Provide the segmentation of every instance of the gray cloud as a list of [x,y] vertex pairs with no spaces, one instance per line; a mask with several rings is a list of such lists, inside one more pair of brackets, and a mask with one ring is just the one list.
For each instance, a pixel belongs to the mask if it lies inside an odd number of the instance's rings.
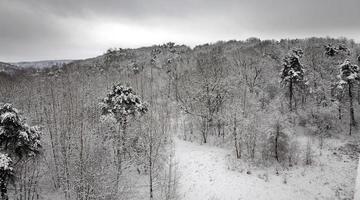
[[[25,60],[72,58],[78,58],[96,55],[108,47],[119,45],[134,47],[161,42],[155,34],[163,34],[164,39],[173,39],[191,45],[202,42],[231,39],[246,39],[246,37],[254,36],[262,38],[283,38],[319,36],[342,36],[353,37],[359,42],[360,23],[359,0],[305,0],[301,1],[279,0],[228,0],[224,1],[214,0],[111,0],[104,1],[91,0],[0,0],[0,60],[6,61]],[[139,38],[131,37],[131,30],[138,34]],[[125,35],[121,35],[123,29],[129,32]],[[95,30],[101,27],[108,30]],[[117,31],[120,35],[110,34]],[[105,38],[113,35],[115,38]]]

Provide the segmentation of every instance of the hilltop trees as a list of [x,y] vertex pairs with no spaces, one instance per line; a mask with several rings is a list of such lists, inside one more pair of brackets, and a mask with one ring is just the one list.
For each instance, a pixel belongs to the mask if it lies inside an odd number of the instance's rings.
[[32,127],[26,124],[19,113],[17,109],[13,108],[11,104],[4,104],[0,110],[0,183],[1,195],[3,200],[8,200],[7,190],[7,186],[12,179],[13,181],[16,174],[15,168],[20,164],[40,153],[41,147],[40,142],[40,138],[41,134],[37,127]]
[[293,49],[287,54],[283,60],[283,68],[281,73],[281,77],[282,81],[283,82],[288,86],[289,90],[289,108],[291,112],[292,110],[292,102],[294,94],[294,88],[295,84],[298,84],[304,81],[304,68],[302,64],[300,63],[300,59],[303,55],[303,51],[300,49]]
[[[350,88],[347,80],[355,75],[346,75],[348,70],[353,74],[352,66],[342,71],[339,80],[337,67],[347,58],[354,63],[359,55],[360,44],[352,45],[346,41],[318,38],[302,40],[263,41],[258,40],[221,42],[189,48],[171,43],[136,49],[111,49],[102,56],[72,63],[60,68],[39,70],[36,76],[29,72],[14,76],[0,75],[0,102],[11,101],[18,108],[29,114],[34,123],[44,124],[44,131],[49,132],[41,138],[49,144],[44,145],[46,164],[38,167],[39,160],[28,162],[19,169],[16,156],[0,149],[0,171],[8,184],[15,174],[21,181],[16,182],[16,191],[9,190],[10,197],[14,192],[19,199],[31,192],[31,197],[56,192],[60,195],[66,194],[63,199],[127,199],[126,194],[135,194],[140,185],[153,183],[146,195],[150,194],[155,199],[160,199],[159,192],[164,180],[174,180],[175,175],[166,175],[166,163],[171,157],[168,152],[170,134],[182,132],[189,138],[221,146],[231,143],[238,158],[257,164],[269,164],[277,160],[283,165],[288,157],[293,155],[294,165],[301,151],[295,148],[297,134],[293,134],[292,130],[298,131],[297,126],[303,126],[315,135],[325,138],[348,128],[348,109],[349,95],[359,98],[360,91],[355,79],[351,79]],[[337,120],[336,106],[341,104],[344,114],[342,120]],[[286,97],[285,102],[278,82],[280,71]],[[287,113],[289,106],[293,111],[301,100],[303,108],[297,112]],[[356,113],[360,106],[355,102],[353,106],[354,121],[358,121]],[[102,112],[98,111],[99,96],[106,97],[102,102]],[[295,48],[282,58],[282,54],[294,47],[301,47],[305,54]],[[133,89],[121,84],[113,85],[116,80],[131,85]],[[131,181],[143,176],[150,177],[137,183]],[[351,56],[345,55],[345,46],[355,54]],[[335,93],[332,83],[342,83]],[[141,101],[145,99],[151,104],[151,110]],[[335,43],[326,48],[329,53],[324,53],[324,44]],[[280,127],[277,123],[278,116],[284,116],[280,121]],[[176,168],[170,161],[169,169]],[[178,112],[178,103],[184,112]],[[304,76],[309,84],[304,86]],[[115,193],[116,182],[120,181]],[[178,119],[182,120],[181,128]]]

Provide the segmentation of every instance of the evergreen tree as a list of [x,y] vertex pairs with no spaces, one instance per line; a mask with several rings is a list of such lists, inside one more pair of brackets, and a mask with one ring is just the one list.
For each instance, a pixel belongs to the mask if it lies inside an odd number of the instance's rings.
[[304,73],[305,71],[303,66],[300,62],[300,58],[302,57],[303,53],[304,52],[300,49],[293,49],[287,54],[283,60],[283,68],[281,74],[281,78],[283,83],[287,85],[289,89],[289,108],[291,112],[292,110],[292,101],[294,93],[294,85],[304,81]]
[[338,44],[338,47],[333,46],[332,44],[329,44],[324,46],[325,50],[325,55],[331,57],[333,57],[341,53],[345,55],[350,55],[350,50],[346,47],[340,44],[339,46]]
[[120,84],[113,85],[112,91],[102,100],[102,115],[107,116],[114,118],[119,125],[120,129],[117,137],[116,157],[117,155],[117,184],[118,184],[122,169],[122,163],[127,151],[126,143],[127,139],[126,130],[127,129],[129,120],[139,115],[145,114],[148,110],[147,103],[142,102],[141,98],[135,93],[131,87],[124,86]]
[[25,123],[17,109],[13,108],[11,104],[5,104],[0,110],[0,179],[1,195],[3,200],[8,200],[7,191],[7,187],[9,182],[14,179],[15,175],[14,170],[17,164],[40,153],[41,146],[40,143],[40,138],[41,134],[37,127],[31,127]]
[[351,136],[351,133],[352,127],[356,126],[355,115],[354,117],[353,98],[353,91],[352,93],[353,86],[355,82],[360,80],[360,76],[359,73],[360,71],[358,66],[353,64],[348,60],[346,60],[340,65],[340,69],[338,77],[340,79],[339,83],[340,87],[345,86],[345,84],[348,88],[349,104],[350,122],[350,129],[349,133]]

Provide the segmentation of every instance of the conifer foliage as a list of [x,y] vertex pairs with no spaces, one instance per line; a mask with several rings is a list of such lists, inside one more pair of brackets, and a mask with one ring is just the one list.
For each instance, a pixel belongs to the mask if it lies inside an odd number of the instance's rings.
[[300,62],[300,58],[302,57],[303,53],[304,52],[300,49],[293,49],[284,57],[283,62],[283,68],[281,72],[281,78],[283,83],[286,84],[289,88],[289,108],[291,112],[292,110],[292,101],[294,93],[294,85],[304,81],[304,73],[305,71],[303,66]]
[[360,79],[360,70],[358,66],[353,64],[348,60],[346,60],[340,65],[340,69],[338,77],[340,80],[338,84],[340,88],[343,88],[343,86],[347,86],[348,90],[349,102],[350,124],[350,129],[349,133],[351,136],[352,128],[352,127],[356,126],[355,115],[354,117],[353,98],[353,88],[354,83],[359,81]]
[[37,127],[32,127],[26,124],[19,113],[17,109],[13,108],[12,104],[6,104],[0,108],[0,179],[1,193],[2,199],[8,199],[7,194],[7,186],[10,181],[14,179],[15,175],[14,170],[15,164],[21,161],[34,156],[40,153],[41,148],[40,139],[41,133]]
[[124,162],[127,158],[126,159],[126,155],[129,151],[127,131],[129,120],[137,116],[145,114],[148,110],[147,103],[143,102],[139,96],[135,92],[131,87],[124,86],[119,83],[113,86],[112,90],[102,101],[102,116],[108,116],[115,119],[120,128],[117,135],[115,135],[116,140],[116,144],[117,171],[115,188],[117,189],[119,185],[120,177],[122,173]]
[[105,115],[111,114],[115,117],[118,122],[121,121],[125,120],[129,116],[134,116],[137,114],[143,114],[147,112],[148,108],[147,104],[143,102],[142,102],[141,98],[137,95],[136,94],[131,87],[124,86],[120,84],[116,84],[113,88],[111,92],[103,100],[102,114]]

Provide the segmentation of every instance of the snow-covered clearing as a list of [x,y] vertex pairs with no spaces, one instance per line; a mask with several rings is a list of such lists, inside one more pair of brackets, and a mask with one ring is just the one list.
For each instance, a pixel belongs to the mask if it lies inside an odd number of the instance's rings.
[[[329,160],[330,167],[319,166],[315,166],[311,168],[302,167],[296,168],[287,173],[286,184],[284,182],[284,174],[276,175],[273,171],[269,172],[269,181],[259,178],[259,174],[264,173],[264,171],[252,171],[251,175],[245,172],[231,171],[228,160],[231,152],[228,150],[208,145],[201,145],[176,139],[175,141],[176,147],[176,158],[180,174],[179,187],[179,195],[181,200],[253,200],[259,200],[263,199],[269,200],[294,199],[298,200],[319,199],[343,199],[333,189],[338,186],[342,191],[349,190],[350,185],[355,181],[352,180],[356,174],[356,161],[343,163],[343,161],[337,162]],[[348,177],[350,180],[342,180]],[[354,173],[351,178],[348,176]]]

